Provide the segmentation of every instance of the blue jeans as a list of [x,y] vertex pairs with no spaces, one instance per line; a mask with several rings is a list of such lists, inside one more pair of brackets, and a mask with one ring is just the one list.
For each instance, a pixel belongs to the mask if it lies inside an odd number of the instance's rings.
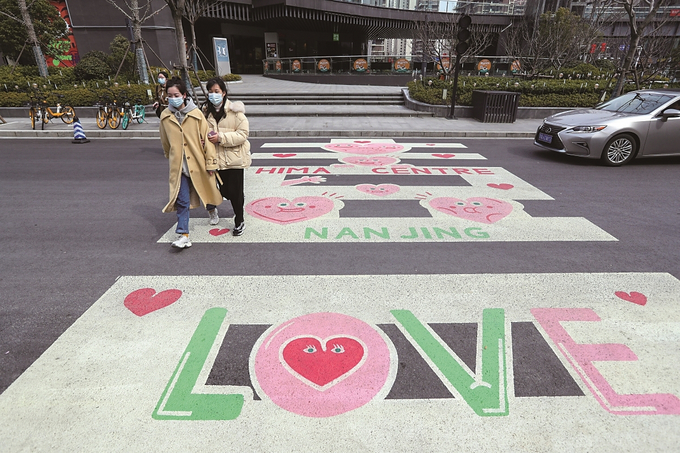
[[190,189],[192,184],[191,179],[182,173],[181,176],[181,180],[180,189],[175,204],[177,212],[177,224],[176,233],[181,234],[188,234],[189,232]]

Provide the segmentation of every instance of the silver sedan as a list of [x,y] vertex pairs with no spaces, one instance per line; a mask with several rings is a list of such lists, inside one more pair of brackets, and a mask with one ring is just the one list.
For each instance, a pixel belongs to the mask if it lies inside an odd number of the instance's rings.
[[627,163],[637,157],[680,155],[680,90],[671,90],[663,89],[633,91],[603,103],[591,109],[578,109],[560,113],[546,118],[538,129],[535,138],[534,144],[545,149],[576,156],[599,159],[605,164],[611,166],[619,166]]

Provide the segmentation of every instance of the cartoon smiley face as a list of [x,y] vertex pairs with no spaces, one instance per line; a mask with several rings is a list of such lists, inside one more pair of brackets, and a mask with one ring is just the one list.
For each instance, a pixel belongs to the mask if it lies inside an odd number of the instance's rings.
[[382,167],[398,163],[400,160],[394,157],[386,156],[374,155],[376,156],[351,156],[340,159],[344,163],[360,166]]
[[333,143],[323,146],[324,149],[331,151],[343,153],[365,155],[369,155],[386,154],[404,151],[405,150],[404,146],[395,143],[385,142],[356,141],[352,142]]
[[254,217],[274,223],[284,225],[316,218],[332,211],[334,207],[334,203],[331,199],[319,196],[307,196],[293,199],[292,201],[285,198],[277,197],[269,197],[256,200],[247,204],[244,210]]
[[440,212],[463,219],[470,220],[487,224],[492,224],[502,219],[511,213],[513,209],[512,205],[505,201],[481,197],[469,198],[465,200],[451,197],[440,197],[431,200],[429,203],[432,208]]

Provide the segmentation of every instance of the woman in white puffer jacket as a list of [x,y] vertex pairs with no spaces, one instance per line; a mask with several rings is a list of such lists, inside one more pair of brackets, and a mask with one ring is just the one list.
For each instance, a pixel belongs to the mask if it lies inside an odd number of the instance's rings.
[[[215,146],[217,151],[218,165],[218,173],[221,179],[220,190],[222,196],[231,202],[235,214],[233,236],[242,236],[245,227],[244,218],[244,169],[249,167],[251,163],[250,144],[248,140],[249,130],[249,123],[245,115],[245,105],[240,101],[232,102],[227,99],[227,90],[224,82],[221,78],[217,77],[208,81],[206,85],[208,92],[208,101],[203,109],[211,130],[207,137]],[[215,206],[210,205],[206,207],[209,211],[211,225],[217,225],[219,221],[218,213]]]

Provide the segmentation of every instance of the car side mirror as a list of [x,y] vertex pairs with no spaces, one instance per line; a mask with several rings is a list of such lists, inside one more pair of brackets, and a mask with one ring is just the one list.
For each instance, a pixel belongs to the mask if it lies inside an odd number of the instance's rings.
[[666,120],[670,118],[680,117],[680,110],[671,108],[664,110],[661,115],[662,115],[663,119]]

